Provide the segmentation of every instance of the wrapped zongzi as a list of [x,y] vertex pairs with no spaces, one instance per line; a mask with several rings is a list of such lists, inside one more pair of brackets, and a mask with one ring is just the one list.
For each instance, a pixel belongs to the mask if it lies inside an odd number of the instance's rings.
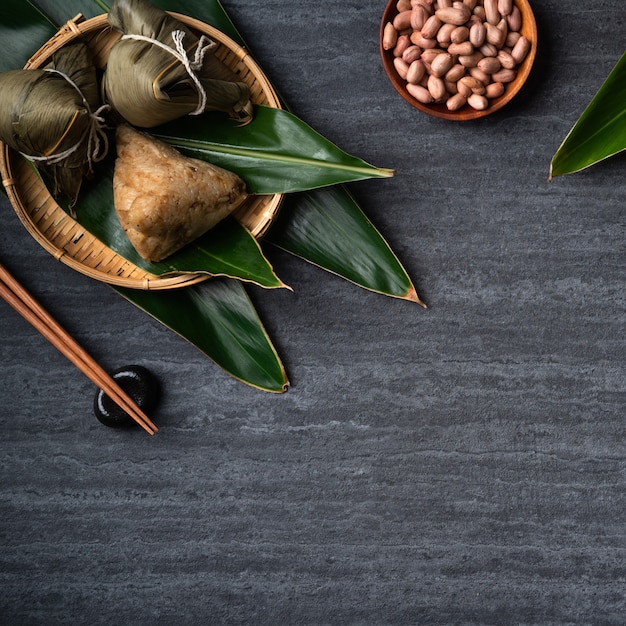
[[84,43],[79,41],[64,46],[52,55],[50,62],[38,69],[14,70],[0,74],[0,139],[35,163],[39,170],[51,177],[53,186],[52,193],[55,197],[62,193],[69,198],[71,208],[76,201],[84,176],[91,174],[95,162],[104,158],[108,149],[96,71],[90,50]]
[[134,248],[147,261],[158,261],[172,254],[206,232],[238,207],[247,197],[245,183],[235,174],[206,162],[184,156],[172,147],[122,123],[116,131],[117,157],[115,163],[113,181],[114,204],[121,225]]
[[196,115],[208,110],[223,111],[244,122],[251,120],[252,108],[249,97],[249,89],[213,52],[214,43],[204,35],[199,37],[183,23],[153,5],[147,0],[115,0],[108,17],[109,22],[123,37],[111,48],[103,81],[104,98],[123,119],[137,127],[150,128],[187,115]]

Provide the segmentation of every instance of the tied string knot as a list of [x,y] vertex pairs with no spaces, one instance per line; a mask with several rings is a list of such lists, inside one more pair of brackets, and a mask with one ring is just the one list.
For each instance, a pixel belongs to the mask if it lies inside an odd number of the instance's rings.
[[205,35],[202,35],[198,42],[193,59],[190,59],[187,51],[184,46],[183,41],[185,37],[185,32],[181,30],[176,30],[171,33],[174,43],[175,49],[154,38],[136,34],[126,34],[121,39],[132,39],[149,43],[155,45],[173,55],[185,68],[189,76],[196,87],[199,99],[197,108],[188,115],[198,115],[204,112],[206,106],[207,96],[206,91],[203,86],[196,73],[203,65],[206,52],[214,48],[217,44]]
[[86,153],[89,170],[93,171],[93,164],[104,159],[108,152],[109,142],[105,131],[106,121],[103,115],[110,110],[110,106],[105,104],[93,111],[77,84],[66,74],[56,69],[48,68],[43,71],[60,75],[78,92],[88,113],[89,123],[80,139],[73,145],[65,150],[48,155],[38,156],[21,153],[26,158],[34,162],[53,165],[60,163],[65,160],[78,150],[86,140]]

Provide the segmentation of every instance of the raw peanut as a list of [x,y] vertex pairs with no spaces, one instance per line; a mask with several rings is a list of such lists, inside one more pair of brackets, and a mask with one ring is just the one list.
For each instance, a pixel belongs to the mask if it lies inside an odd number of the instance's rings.
[[411,4],[414,9],[417,6],[422,6],[427,11],[428,15],[434,14],[434,2],[431,0],[411,0]]
[[489,43],[488,43],[483,44],[479,49],[479,50],[484,56],[489,57],[493,57],[497,56],[498,50],[494,45]]
[[458,58],[458,62],[462,65],[466,67],[475,67],[480,60],[484,56],[479,52],[475,52],[470,55],[460,55]]
[[427,39],[435,38],[437,33],[441,27],[443,22],[439,19],[435,14],[427,19],[420,31],[422,36]]
[[519,32],[515,31],[510,31],[505,41],[505,46],[512,49],[522,35]]
[[502,47],[506,38],[506,33],[503,32],[494,25],[486,22],[486,41],[491,44],[492,44],[498,48]]
[[410,24],[411,22],[411,27],[414,31],[418,31],[422,28],[429,16],[429,14],[423,6],[419,5],[412,9]]
[[410,39],[413,44],[419,46],[424,49],[428,49],[437,47],[437,43],[436,39],[428,39],[423,37],[419,31],[415,31],[410,35]]
[[430,65],[435,58],[444,51],[438,48],[434,48],[432,49],[424,50],[421,56],[423,62],[430,66]]
[[474,53],[474,48],[470,41],[466,41],[462,43],[451,43],[448,48],[448,52],[453,55],[466,56],[470,55]]
[[489,99],[500,97],[504,93],[505,89],[504,84],[500,82],[493,82],[486,86],[486,90],[484,95]]
[[463,5],[461,7],[449,7],[437,9],[434,14],[443,22],[454,24],[459,26],[465,24],[470,16],[470,9]]
[[428,89],[420,85],[407,84],[407,90],[411,96],[412,96],[421,103],[425,104],[429,104],[433,102],[433,97]]
[[396,45],[398,37],[398,33],[392,22],[388,22],[384,27],[383,36],[383,49],[388,50],[393,49]]
[[501,16],[498,9],[498,0],[484,0],[484,6],[485,16],[488,23],[495,26],[500,20]]
[[488,99],[483,95],[481,95],[474,93],[468,97],[467,102],[471,107],[477,110],[484,110],[488,108],[489,104]]
[[502,49],[498,53],[497,58],[500,62],[502,67],[508,69],[514,69],[517,65],[517,63],[510,53]]
[[442,100],[445,96],[447,92],[446,88],[445,83],[441,78],[431,75],[428,80],[428,90],[431,94],[434,100],[438,101]]
[[478,61],[477,68],[490,75],[493,74],[501,69],[501,65],[497,58],[493,57],[486,57]]
[[423,62],[419,59],[412,62],[409,66],[406,77],[407,82],[414,84],[419,84],[426,72],[426,68]]
[[397,13],[393,21],[384,26],[382,48],[392,51],[396,72],[405,82],[407,92],[421,103],[445,103],[447,110],[456,111],[466,106],[478,110],[486,110],[491,100],[501,97],[506,91],[506,85],[516,79],[518,66],[527,56],[533,44],[526,37],[521,35],[522,15],[514,0],[396,0]]
[[451,32],[450,39],[451,42],[457,44],[465,42],[469,39],[469,29],[465,26],[458,26]]
[[474,77],[470,76],[465,76],[458,82],[459,92],[461,92],[461,85],[468,87],[471,92],[480,95],[484,94],[485,90],[485,86],[483,82]]
[[518,7],[514,6],[511,14],[507,16],[507,20],[510,30],[517,32],[521,29],[522,19],[521,13]]
[[398,37],[397,43],[394,49],[394,56],[401,57],[403,56],[404,52],[411,44],[410,40],[408,35],[402,35]]
[[473,15],[478,18],[481,22],[484,22],[486,18],[485,15],[485,10],[483,6],[479,5],[477,5],[473,11]]
[[486,28],[482,22],[475,22],[470,29],[469,36],[469,40],[475,48],[480,48],[483,44],[485,40],[486,34]]
[[508,69],[502,69],[492,75],[492,81],[497,82],[508,83],[513,81],[517,74],[516,70]]
[[448,110],[452,111],[456,111],[463,107],[466,103],[468,99],[459,93],[458,93],[450,97],[446,102],[446,106]]
[[399,57],[395,57],[393,62],[397,73],[403,80],[406,80],[407,73],[408,71],[409,65]]
[[467,83],[462,81],[463,80],[459,80],[457,83],[457,92],[466,98],[470,96],[473,93],[471,88]]
[[420,58],[422,54],[422,50],[419,46],[411,45],[403,52],[402,58],[405,62],[409,64],[416,60]]
[[491,82],[490,75],[485,72],[477,67],[468,68],[468,74],[472,77],[477,78],[484,86]]
[[452,40],[452,34],[457,27],[453,24],[443,24],[437,34],[437,40],[440,45],[445,44],[449,44]]
[[513,9],[513,0],[499,0],[497,5],[499,13],[503,16],[507,16],[510,15]]
[[450,70],[446,74],[444,79],[448,82],[456,82],[465,75],[466,71],[465,67],[459,64],[457,64],[452,66]]
[[412,11],[408,10],[397,14],[392,22],[397,31],[402,31],[411,27],[411,15]]
[[454,63],[454,59],[452,55],[446,52],[446,53],[439,54],[435,57],[431,63],[431,70],[433,75],[437,77],[441,77],[445,75]]
[[522,62],[526,57],[530,49],[530,42],[525,36],[521,36],[511,51],[511,55],[518,64]]

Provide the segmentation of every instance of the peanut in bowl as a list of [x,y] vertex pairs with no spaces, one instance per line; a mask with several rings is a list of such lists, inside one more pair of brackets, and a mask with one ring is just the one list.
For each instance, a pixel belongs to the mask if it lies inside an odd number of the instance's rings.
[[527,0],[389,0],[382,17],[379,39],[380,50],[383,66],[394,88],[407,102],[422,112],[443,119],[462,121],[484,117],[502,108],[516,96],[528,78],[535,59],[537,46],[537,26],[532,10]]

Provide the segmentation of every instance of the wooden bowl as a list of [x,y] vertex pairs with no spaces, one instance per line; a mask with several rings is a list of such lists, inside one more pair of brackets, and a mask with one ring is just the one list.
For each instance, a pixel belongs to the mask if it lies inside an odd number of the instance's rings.
[[393,50],[384,50],[383,45],[383,32],[386,24],[392,21],[398,13],[397,8],[397,0],[389,0],[382,17],[379,38],[379,44],[383,67],[393,86],[400,95],[412,106],[429,115],[442,119],[460,121],[473,120],[487,116],[503,107],[516,96],[528,78],[535,60],[537,48],[537,27],[535,18],[528,0],[514,0],[522,16],[521,34],[529,39],[531,47],[525,59],[517,68],[517,75],[515,79],[506,85],[503,95],[490,100],[488,108],[481,110],[474,109],[467,104],[457,111],[449,111],[444,103],[425,104],[420,102],[409,93],[406,88],[406,81],[401,78],[395,68]]
[[[97,280],[121,287],[156,290],[188,286],[211,278],[205,274],[183,273],[157,276],[145,271],[119,255],[89,233],[57,204],[44,183],[28,162],[0,141],[0,172],[9,199],[21,222],[38,243],[57,259],[76,270]],[[172,13],[174,17],[196,31],[205,34],[218,44],[215,54],[249,86],[252,103],[280,108],[280,101],[273,87],[248,52],[227,36],[209,25],[183,15]],[[97,67],[105,67],[110,49],[122,35],[110,27],[106,14],[86,20],[80,15],[71,20],[30,59],[25,68],[36,68],[44,65],[56,50],[77,38],[82,37],[93,51]],[[233,215],[258,239],[264,234],[275,218],[283,198],[283,193],[264,196],[251,196]]]

